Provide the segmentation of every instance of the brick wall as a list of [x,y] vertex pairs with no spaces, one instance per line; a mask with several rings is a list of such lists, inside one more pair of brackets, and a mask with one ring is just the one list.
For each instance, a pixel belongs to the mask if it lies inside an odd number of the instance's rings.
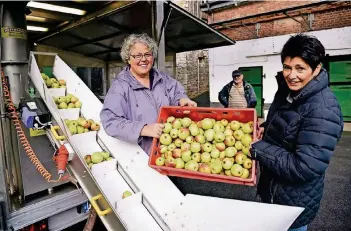
[[[176,74],[175,78],[182,83],[189,97],[193,98],[206,92],[209,91],[209,65],[207,57],[208,57],[208,50],[199,50],[197,51],[184,52],[176,54]],[[195,16],[200,17],[200,12],[198,2],[194,1],[178,0],[172,1]],[[170,62],[169,61],[166,69],[171,70]]]
[[[331,2],[328,4],[304,8],[292,11],[288,11],[288,14],[295,19],[293,19],[288,17],[282,13],[271,14],[263,16],[254,17],[249,19],[237,20],[216,26],[214,27],[234,40],[245,40],[266,37],[288,34],[293,33],[305,32],[309,30],[307,23],[309,14],[313,14],[312,30],[320,30],[343,27],[351,25],[351,2]],[[233,6],[229,8],[216,11],[208,15],[208,22],[218,22],[231,19],[277,10],[289,8],[296,6],[313,3],[310,1],[292,1],[290,2],[280,1],[278,2],[251,2],[238,7]],[[260,29],[256,30],[257,23],[259,23]]]

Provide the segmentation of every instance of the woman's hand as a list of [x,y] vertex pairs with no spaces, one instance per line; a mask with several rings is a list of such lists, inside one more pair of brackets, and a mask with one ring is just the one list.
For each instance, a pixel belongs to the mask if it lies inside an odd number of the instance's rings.
[[197,103],[191,100],[186,98],[183,98],[179,100],[179,105],[182,106],[197,107]]
[[144,126],[142,130],[141,131],[141,136],[145,136],[149,137],[160,138],[162,131],[164,127],[164,125],[160,123],[153,123],[155,124],[151,124]]
[[259,127],[257,131],[257,138],[258,140],[262,139],[262,138],[264,131],[264,127]]

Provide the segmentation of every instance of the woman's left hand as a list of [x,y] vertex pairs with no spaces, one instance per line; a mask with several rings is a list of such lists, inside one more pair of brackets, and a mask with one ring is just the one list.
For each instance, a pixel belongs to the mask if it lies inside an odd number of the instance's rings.
[[186,98],[183,98],[179,100],[179,105],[182,106],[197,107],[197,103],[191,100]]

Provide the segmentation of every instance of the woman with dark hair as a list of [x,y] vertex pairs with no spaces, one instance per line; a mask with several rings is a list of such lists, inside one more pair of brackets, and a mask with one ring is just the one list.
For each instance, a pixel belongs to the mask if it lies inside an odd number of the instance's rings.
[[252,144],[251,151],[251,157],[259,161],[261,168],[261,173],[257,191],[263,202],[292,206],[303,207],[304,210],[291,226],[289,231],[306,231],[308,226],[315,217],[319,208],[323,193],[325,173],[336,145],[340,138],[343,130],[343,119],[339,103],[328,86],[328,74],[322,66],[322,62],[325,55],[325,49],[319,40],[310,36],[299,34],[290,38],[283,47],[281,54],[281,59],[283,66],[283,71],[278,73],[276,77],[278,84],[278,88],[265,123],[261,125],[258,135],[261,140]]

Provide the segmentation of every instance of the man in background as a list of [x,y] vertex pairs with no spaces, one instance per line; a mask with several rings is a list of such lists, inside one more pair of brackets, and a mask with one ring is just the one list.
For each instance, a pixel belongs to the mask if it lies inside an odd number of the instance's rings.
[[233,80],[223,87],[223,88],[219,93],[218,98],[221,104],[226,108],[255,108],[257,103],[256,95],[252,86],[247,82],[243,80],[244,76],[239,70],[234,70],[232,73]]

